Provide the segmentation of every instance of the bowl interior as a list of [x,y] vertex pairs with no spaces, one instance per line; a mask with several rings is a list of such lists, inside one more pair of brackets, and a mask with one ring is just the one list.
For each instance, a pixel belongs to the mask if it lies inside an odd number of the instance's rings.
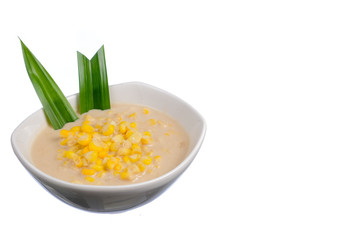
[[[151,107],[161,111],[169,115],[179,122],[185,129],[189,135],[190,141],[188,155],[192,154],[196,154],[201,144],[204,137],[206,128],[204,120],[198,112],[188,104],[175,96],[169,93],[150,85],[138,82],[129,82],[110,86],[110,92],[111,102],[116,103],[124,103],[139,104]],[[32,143],[38,132],[48,123],[42,108],[31,115],[18,126],[13,133],[12,138],[12,143],[15,153],[24,166],[28,168],[34,168],[31,163],[31,151]],[[78,94],[67,97],[70,103],[75,109],[78,105]]]

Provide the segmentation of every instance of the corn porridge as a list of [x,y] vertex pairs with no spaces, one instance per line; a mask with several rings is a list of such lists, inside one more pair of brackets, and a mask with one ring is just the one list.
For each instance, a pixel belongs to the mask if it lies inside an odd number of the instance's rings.
[[187,154],[189,142],[188,136],[184,129],[174,120],[165,114],[145,106],[125,104],[114,104],[110,110],[92,110],[84,114],[75,122],[66,124],[62,130],[53,130],[50,126],[43,130],[36,138],[32,147],[32,160],[36,167],[42,171],[52,176],[72,183],[102,185],[119,185],[143,182],[160,176],[171,170],[181,163]]

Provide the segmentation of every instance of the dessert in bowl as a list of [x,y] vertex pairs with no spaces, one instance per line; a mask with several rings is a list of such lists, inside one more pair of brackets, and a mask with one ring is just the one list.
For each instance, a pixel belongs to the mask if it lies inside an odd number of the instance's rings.
[[[97,168],[89,162],[88,172],[84,171],[84,178],[79,180],[63,179],[55,176],[39,165],[38,156],[34,152],[35,143],[40,133],[49,126],[46,117],[42,109],[38,110],[22,122],[14,131],[11,138],[12,145],[15,153],[22,164],[37,181],[56,197],[71,205],[85,210],[101,212],[116,211],[121,211],[149,202],[164,191],[168,187],[181,175],[192,162],[200,148],[205,135],[206,127],[205,121],[199,113],[188,104],[171,94],[155,87],[139,82],[131,82],[110,86],[110,95],[112,104],[122,104],[140,106],[144,111],[153,110],[165,114],[179,124],[186,134],[184,138],[184,146],[182,154],[172,167],[171,166],[162,172],[157,172],[157,168],[161,169],[162,161],[171,158],[171,150],[169,156],[164,158],[156,165],[156,159],[161,158],[161,154],[156,153],[149,158],[153,152],[147,145],[145,139],[143,149],[149,150],[142,155],[138,154],[138,159],[131,159],[132,155],[121,154],[117,156],[109,155],[123,160],[119,162],[120,169],[117,175],[113,165],[105,165],[110,156],[102,156],[102,164]],[[99,176],[104,172],[120,181],[114,182],[101,181],[104,177]],[[71,105],[75,108],[78,104],[78,95],[67,97]],[[128,174],[128,169],[134,169],[134,166],[136,170],[135,174]],[[142,140],[151,134],[144,132]],[[136,142],[133,146],[137,147],[142,142]],[[151,177],[142,177],[148,172]],[[90,155],[85,151],[84,156]],[[128,120],[129,124],[136,124]],[[58,159],[59,163],[65,159]],[[128,137],[124,132],[124,138]],[[68,131],[72,130],[68,126]]]

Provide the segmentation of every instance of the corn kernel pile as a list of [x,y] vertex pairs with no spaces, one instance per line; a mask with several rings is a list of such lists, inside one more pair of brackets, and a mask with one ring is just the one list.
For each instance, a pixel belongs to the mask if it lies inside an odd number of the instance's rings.
[[[115,118],[95,118],[89,115],[85,115],[84,119],[80,126],[75,126],[68,130],[64,129],[60,130],[61,145],[63,146],[59,151],[59,159],[64,161],[64,164],[72,164],[75,168],[80,170],[85,180],[92,183],[96,181],[96,178],[100,178],[105,174],[112,174],[125,181],[133,180],[147,172],[151,172],[153,168],[158,167],[158,163],[161,158],[160,156],[153,156],[153,152],[151,148],[153,141],[152,135],[150,131],[139,131],[137,127],[136,117],[136,113],[133,113],[127,117],[133,121],[124,121],[120,115]],[[149,125],[156,125],[156,120],[150,118]],[[149,110],[144,107],[143,114],[148,114]]]

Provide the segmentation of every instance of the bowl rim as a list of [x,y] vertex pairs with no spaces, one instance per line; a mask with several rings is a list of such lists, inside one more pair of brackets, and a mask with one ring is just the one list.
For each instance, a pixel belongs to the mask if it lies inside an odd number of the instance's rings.
[[[190,164],[195,157],[203,142],[207,128],[205,119],[202,116],[194,107],[175,95],[164,90],[146,83],[135,81],[127,82],[110,85],[109,88],[126,85],[140,85],[163,93],[187,106],[189,108],[198,116],[201,121],[201,125],[202,127],[199,139],[195,144],[193,148],[183,160],[183,161],[170,171],[158,177],[144,182],[136,183],[132,183],[125,185],[92,185],[72,183],[52,176],[40,170],[25,157],[18,148],[15,139],[15,135],[19,130],[28,120],[30,118],[39,113],[43,108],[38,109],[26,118],[16,127],[11,135],[11,144],[15,154],[23,166],[35,177],[39,176],[40,178],[59,186],[63,188],[71,189],[79,191],[94,192],[117,192],[133,190],[133,191],[140,190],[144,188],[155,188],[164,184],[170,181],[175,177],[181,174]],[[66,97],[68,99],[78,97],[79,93],[75,93]]]

